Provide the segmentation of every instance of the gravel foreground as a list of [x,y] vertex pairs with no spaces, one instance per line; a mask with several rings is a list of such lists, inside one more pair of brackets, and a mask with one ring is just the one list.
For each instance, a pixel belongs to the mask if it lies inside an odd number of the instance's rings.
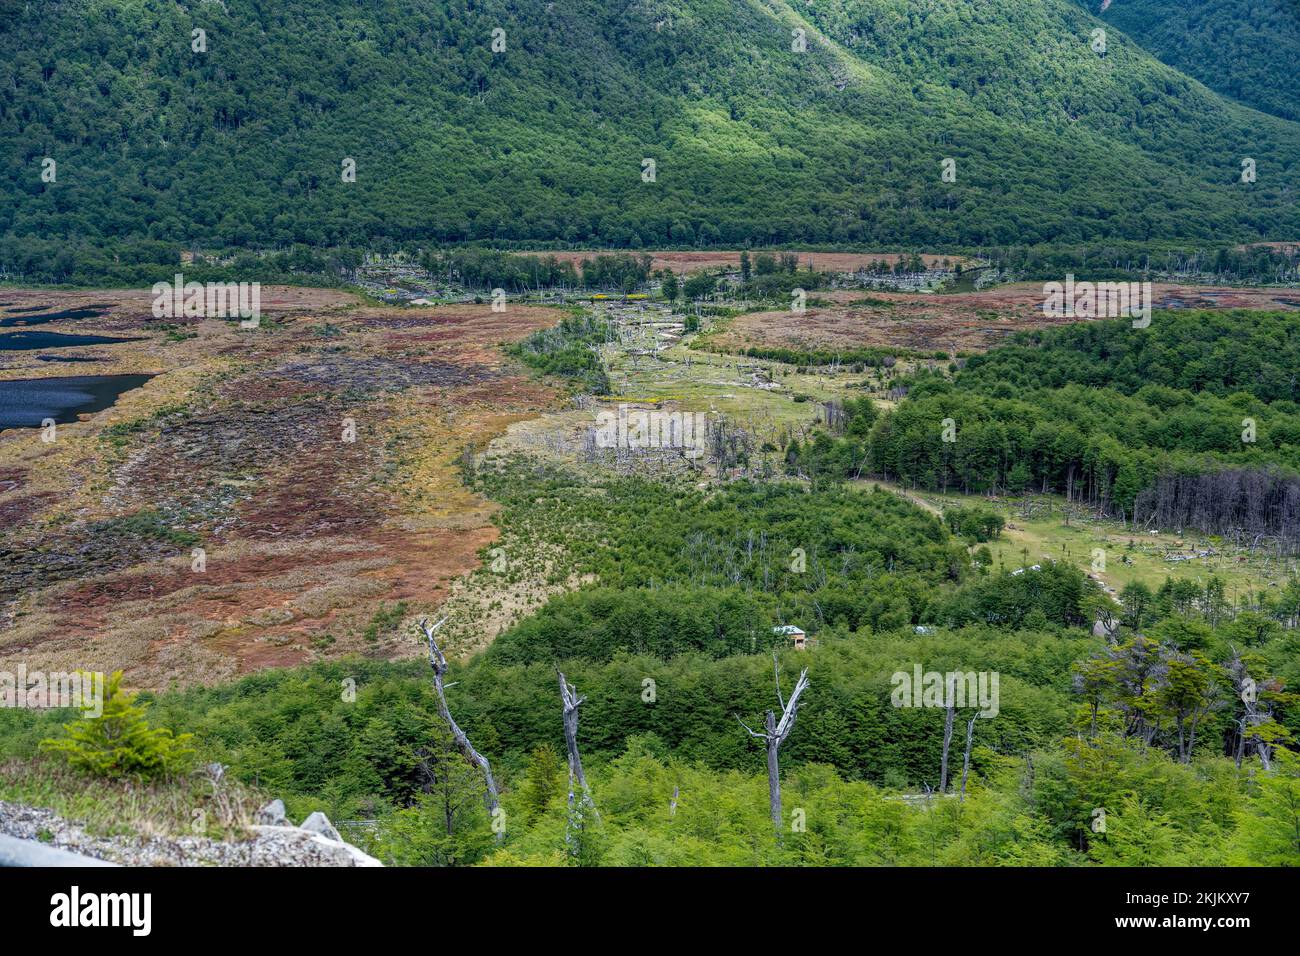
[[334,867],[343,866],[382,866],[378,861],[349,844],[292,826],[254,826],[252,838],[236,842],[225,842],[197,836],[171,837],[122,836],[104,837],[88,834],[80,827],[49,810],[0,801],[0,834],[126,866]]

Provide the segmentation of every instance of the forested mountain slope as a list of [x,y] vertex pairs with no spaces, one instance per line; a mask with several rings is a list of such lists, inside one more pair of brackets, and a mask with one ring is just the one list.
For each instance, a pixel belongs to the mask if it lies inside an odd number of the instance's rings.
[[1076,0],[1080,4],[1119,29],[1152,54],[1218,92],[1260,110],[1293,120],[1300,119],[1300,72],[1295,68],[1300,52],[1300,3],[1295,0],[1252,0],[1247,4],[1232,0],[1114,0],[1103,11],[1101,0]]
[[[60,236],[113,244],[124,258],[156,254],[142,239],[213,246],[364,243],[380,238],[439,242],[476,239],[662,244],[814,241],[931,244],[1071,242],[1113,238],[1282,238],[1300,233],[1290,182],[1300,161],[1300,126],[1228,102],[1114,34],[1104,58],[1089,48],[1090,33],[1101,22],[1069,0],[931,0],[827,0],[810,7],[773,0],[483,0],[479,2],[288,0],[178,5],[160,0],[69,0],[0,7],[0,131],[6,187],[0,197],[0,250],[10,265],[37,250],[72,255]],[[1256,159],[1258,182],[1241,183],[1242,157]],[[956,159],[956,182],[941,181],[944,158]],[[356,182],[342,181],[344,159],[356,160]],[[47,157],[57,163],[54,183],[41,180]],[[642,181],[644,159],[656,161],[654,182]]]

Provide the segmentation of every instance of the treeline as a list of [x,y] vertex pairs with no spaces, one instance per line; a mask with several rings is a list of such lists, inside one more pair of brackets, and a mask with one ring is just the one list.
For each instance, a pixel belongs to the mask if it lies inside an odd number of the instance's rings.
[[190,262],[182,258],[183,245],[177,242],[145,239],[93,243],[75,239],[20,238],[0,235],[0,281],[30,284],[149,286],[158,281],[169,281],[178,270],[194,281],[226,281],[309,284],[331,287],[353,280],[365,256],[361,250],[347,247],[321,249],[295,244],[280,250],[227,249],[197,254]]
[[[1154,384],[1129,397],[1111,389],[1073,385],[1022,392],[1018,398],[999,397],[934,377],[914,379],[905,402],[882,418],[859,450],[858,468],[866,461],[865,472],[923,487],[977,493],[1056,492],[1100,508],[1131,515],[1136,495],[1162,474],[1179,469],[1200,471],[1229,465],[1284,466],[1295,461],[1300,442],[1297,421],[1282,410],[1243,395],[1222,399],[1207,393],[1178,392]],[[1252,429],[1246,420],[1254,421],[1254,441],[1241,440]]]
[[[429,251],[427,243],[380,236],[350,245],[314,245],[290,241],[281,246],[250,244],[246,246],[205,245],[187,269],[214,281],[308,282],[330,286],[352,279],[367,253],[390,255],[401,252],[418,261],[436,277],[478,288],[502,287],[515,293],[540,288],[598,288],[624,290],[630,275],[641,286],[651,274],[642,264],[645,252],[612,252],[598,255],[585,275],[581,261],[548,253],[547,248],[582,247],[582,243],[499,240],[490,245],[466,244]],[[1060,280],[1067,272],[1093,280],[1132,279],[1153,273],[1207,277],[1226,282],[1295,282],[1300,275],[1300,248],[1295,245],[1170,249],[1159,243],[1083,246],[971,247],[962,254],[989,258],[998,271],[1023,279]],[[89,285],[146,285],[169,278],[182,263],[182,250],[193,250],[197,243],[145,238],[50,238],[0,234],[0,279],[25,283]],[[825,285],[825,274],[796,268],[802,253],[754,253],[744,288],[752,298],[777,297],[799,286],[809,291]],[[890,265],[881,260],[867,266],[872,275],[911,271],[922,265],[914,253]],[[685,279],[700,282],[686,298],[699,298],[713,291],[718,279],[701,271]],[[871,247],[837,244],[843,251],[871,251]],[[764,255],[773,262],[770,271],[758,271]],[[680,277],[673,273],[672,286],[680,292]],[[666,243],[666,249],[700,244]],[[518,250],[539,248],[530,255]]]
[[945,359],[949,357],[946,351],[931,353],[919,353],[908,349],[871,347],[828,350],[812,350],[770,346],[748,346],[735,353],[749,357],[780,362],[800,367],[818,367],[839,364],[858,372],[865,368],[892,368],[897,358],[911,357]]
[[1102,244],[998,245],[967,250],[981,259],[985,258],[999,271],[1024,279],[1059,280],[1071,273],[1090,280],[1134,279],[1155,274],[1176,278],[1180,275],[1227,282],[1260,283],[1296,282],[1300,277],[1300,247],[1293,243],[1237,245],[1189,245],[1158,241],[1120,241]]
[[495,250],[469,247],[426,252],[421,257],[421,264],[432,276],[474,288],[501,288],[511,292],[559,288],[613,289],[630,292],[642,286],[649,277],[652,258],[646,254],[616,253],[602,254],[580,260],[576,266],[572,261],[551,255],[524,255]]
[[[1287,311],[1232,310],[1161,311],[1147,329],[1135,329],[1126,321],[1095,321],[1021,333],[1006,345],[968,359],[959,377],[962,385],[1005,398],[1038,389],[1059,387],[1069,383],[1111,388],[1130,396],[1149,385],[1226,397],[1242,392],[1269,403],[1281,400],[1300,401],[1300,314]],[[1161,405],[1178,404],[1179,395],[1162,399]]]

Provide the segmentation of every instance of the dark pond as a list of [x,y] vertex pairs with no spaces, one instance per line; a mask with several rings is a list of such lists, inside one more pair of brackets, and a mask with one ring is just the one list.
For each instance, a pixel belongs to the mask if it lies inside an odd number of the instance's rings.
[[[106,314],[103,310],[95,308],[83,308],[79,309],[71,309],[35,315],[10,315],[0,319],[0,327],[27,326],[38,325],[61,320],[73,320],[100,316]],[[12,310],[18,312],[23,310]]]
[[43,419],[50,418],[61,424],[76,421],[79,413],[97,412],[111,406],[122,393],[141,386],[154,376],[143,374],[123,374],[119,375],[79,376],[0,381],[0,429],[20,427],[40,427]]
[[0,334],[0,351],[18,351],[38,349],[61,348],[88,345],[112,344],[141,340],[137,338],[126,338],[97,335],[68,334],[53,332],[31,331],[20,331]]

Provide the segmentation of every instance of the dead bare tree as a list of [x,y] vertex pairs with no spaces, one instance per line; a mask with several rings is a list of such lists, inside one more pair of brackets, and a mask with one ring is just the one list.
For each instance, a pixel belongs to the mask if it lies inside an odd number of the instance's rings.
[[587,697],[578,695],[575,687],[568,682],[564,674],[557,670],[563,709],[563,722],[569,769],[568,808],[568,822],[566,826],[566,842],[572,850],[572,833],[574,829],[581,830],[586,811],[590,810],[594,819],[599,819],[582,766],[577,742],[578,712]]
[[783,712],[778,720],[773,710],[767,710],[765,717],[765,731],[760,733],[751,729],[736,715],[738,721],[752,738],[764,740],[766,749],[771,817],[779,840],[782,834],[783,814],[781,801],[778,758],[778,752],[781,745],[788,737],[794,728],[801,695],[808,686],[807,668],[803,668],[788,703],[782,698],[779,679],[779,666],[774,652],[774,667],[777,698]]
[[940,794],[946,793],[948,781],[949,755],[953,732],[955,713],[955,675],[948,675],[946,679],[946,690],[947,694],[944,732],[941,765],[941,772],[938,790]]
[[959,802],[964,802],[968,776],[969,772],[973,738],[973,731],[976,721],[982,716],[977,712],[968,720],[967,727],[961,784]]
[[1271,689],[1268,683],[1261,689],[1247,672],[1246,665],[1234,646],[1227,667],[1236,697],[1243,702],[1244,708],[1235,721],[1236,744],[1234,757],[1236,765],[1240,767],[1250,745],[1254,746],[1265,771],[1271,770],[1273,745],[1270,736],[1261,732],[1262,727],[1272,722],[1272,709],[1269,705],[1260,706],[1259,691]]
[[449,726],[457,747],[467,760],[479,767],[485,779],[486,791],[484,799],[498,841],[504,838],[504,829],[496,826],[499,809],[499,793],[488,760],[474,748],[467,736],[454,720],[450,712],[445,695],[444,679],[448,666],[446,659],[436,641],[436,632],[447,621],[445,617],[431,626],[425,618],[419,619],[418,624],[428,642],[430,663],[434,676],[434,683],[439,703],[439,713]]

